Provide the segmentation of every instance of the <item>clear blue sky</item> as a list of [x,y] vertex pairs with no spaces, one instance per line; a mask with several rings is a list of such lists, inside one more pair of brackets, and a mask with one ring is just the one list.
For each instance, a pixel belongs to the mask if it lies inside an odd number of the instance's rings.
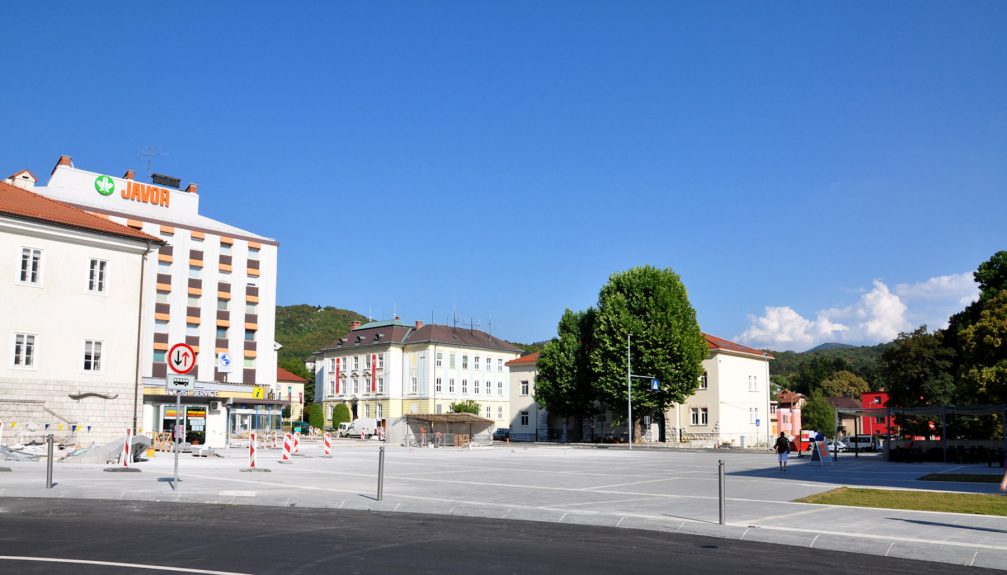
[[0,143],[0,166],[9,173],[28,167],[44,181],[59,154],[72,155],[78,168],[118,174],[130,167],[143,172],[140,148],[153,144],[169,154],[155,159],[154,169],[199,183],[203,214],[280,240],[279,304],[333,305],[375,315],[445,322],[453,310],[510,340],[549,339],[564,308],[587,308],[611,273],[646,263],[680,273],[705,331],[754,345],[802,350],[826,340],[873,344],[924,321],[934,327],[975,295],[968,274],[1007,242],[1007,2],[423,2],[336,3],[19,3],[7,6],[0,48],[7,78],[0,100],[6,136]]

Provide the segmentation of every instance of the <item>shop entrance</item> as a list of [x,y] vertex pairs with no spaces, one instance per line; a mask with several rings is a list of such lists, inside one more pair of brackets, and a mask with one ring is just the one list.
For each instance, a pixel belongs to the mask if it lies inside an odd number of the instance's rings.
[[176,415],[176,409],[174,405],[161,405],[160,432],[171,432],[174,428],[177,419],[179,424],[183,426],[184,434],[182,441],[190,443],[194,445],[201,444],[205,441],[206,412],[208,406],[202,405],[182,405],[181,412]]

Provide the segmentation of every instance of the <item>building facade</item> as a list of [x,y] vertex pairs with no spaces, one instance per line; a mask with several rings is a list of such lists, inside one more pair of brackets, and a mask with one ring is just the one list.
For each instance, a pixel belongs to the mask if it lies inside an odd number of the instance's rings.
[[[247,431],[252,421],[269,423],[278,417],[283,403],[262,393],[276,384],[276,355],[273,351],[275,325],[277,242],[199,214],[199,188],[193,183],[180,190],[176,182],[154,185],[138,181],[131,169],[119,177],[77,169],[69,156],[60,157],[46,186],[37,192],[163,240],[154,264],[145,269],[140,349],[144,394],[142,431],[166,433],[178,417],[184,422],[187,438],[222,447],[231,434]],[[164,390],[169,346],[178,343],[188,343],[196,352],[195,389],[183,398],[183,412],[175,414],[175,398]]]
[[4,303],[0,320],[3,330],[0,334],[0,418],[6,444],[40,442],[51,432],[59,442],[87,446],[123,438],[125,431],[136,426],[140,402],[137,337],[140,322],[141,280],[146,261],[152,257],[163,240],[32,192],[36,179],[30,172],[21,171],[0,184],[0,299]]
[[502,426],[509,428],[511,439],[518,441],[547,441],[554,438],[550,436],[548,411],[534,400],[535,381],[537,372],[538,351],[510,361],[507,365],[510,377],[510,404],[511,410],[509,418]]
[[519,355],[519,349],[483,331],[440,325],[427,325],[420,321],[410,324],[396,320],[366,323],[353,322],[347,335],[312,355],[316,372],[315,400],[323,404],[327,423],[331,420],[333,406],[341,403],[348,406],[353,418],[389,419],[411,414],[448,414],[452,402],[474,400],[480,405],[480,416],[503,424],[509,416],[509,380],[507,363]]

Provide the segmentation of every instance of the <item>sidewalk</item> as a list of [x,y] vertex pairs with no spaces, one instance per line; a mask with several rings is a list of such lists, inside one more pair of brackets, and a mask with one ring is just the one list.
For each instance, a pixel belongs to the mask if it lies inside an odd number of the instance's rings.
[[[378,450],[376,442],[336,441],[333,459],[321,458],[321,445],[307,444],[290,465],[279,464],[279,451],[260,447],[257,467],[270,471],[249,472],[245,449],[224,450],[218,459],[180,455],[180,483],[176,492],[171,485],[173,456],[160,452],[152,460],[135,464],[140,473],[109,473],[102,466],[56,463],[53,490],[45,489],[46,462],[3,462],[13,472],[0,474],[0,506],[5,497],[61,497],[303,507],[425,513],[608,526],[694,534],[986,567],[1007,570],[1007,517],[831,506],[793,503],[794,499],[844,486],[993,493],[996,484],[921,482],[915,478],[934,472],[1001,473],[983,466],[889,463],[876,456],[844,456],[834,466],[793,459],[787,472],[777,471],[774,454],[746,451],[705,452],[545,447],[518,444],[472,449],[411,449],[387,445],[383,501],[376,501]],[[726,525],[718,525],[717,460],[726,461]]]

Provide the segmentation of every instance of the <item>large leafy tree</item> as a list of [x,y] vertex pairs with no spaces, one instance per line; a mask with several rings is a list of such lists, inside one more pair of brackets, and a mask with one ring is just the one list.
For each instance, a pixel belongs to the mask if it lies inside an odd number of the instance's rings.
[[957,335],[961,357],[959,374],[963,385],[968,388],[975,402],[988,404],[1007,403],[1007,290],[1001,290],[991,297],[984,299],[976,320],[961,330]]
[[815,391],[802,408],[801,413],[801,424],[803,429],[811,429],[822,432],[827,435],[831,435],[835,428],[835,410],[830,406],[821,392]]
[[844,397],[859,398],[861,394],[870,390],[868,383],[861,377],[849,371],[843,370],[835,373],[822,381],[818,388],[825,397]]
[[889,387],[890,405],[901,407],[948,405],[954,403],[956,396],[956,385],[952,372],[954,353],[942,344],[940,333],[929,333],[925,325],[910,333],[901,333],[890,348],[886,349],[882,356],[882,369]]
[[474,400],[468,399],[470,400],[465,400],[454,402],[449,405],[450,412],[457,413],[468,413],[476,415],[480,415],[480,404]]
[[635,419],[630,423],[635,429],[642,416],[662,412],[691,395],[698,386],[702,370],[701,363],[708,353],[708,347],[697,323],[695,311],[688,299],[686,288],[673,270],[645,266],[612,275],[600,292],[588,358],[598,399],[617,414],[626,409],[627,402],[627,344],[632,337],[629,347],[633,373],[654,377],[660,381],[659,389],[652,392],[649,380],[633,378],[630,385]]
[[579,313],[566,309],[558,325],[558,337],[547,343],[542,350],[536,363],[537,372],[534,399],[552,414],[564,418],[563,440],[566,439],[569,416],[580,417],[588,415],[592,412],[595,399],[588,357],[595,313],[594,308]]

